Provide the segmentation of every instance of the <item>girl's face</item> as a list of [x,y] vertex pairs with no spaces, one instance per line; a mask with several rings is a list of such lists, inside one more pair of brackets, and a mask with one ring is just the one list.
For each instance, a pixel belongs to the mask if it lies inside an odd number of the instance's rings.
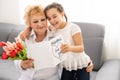
[[62,12],[60,13],[56,8],[52,8],[46,11],[46,15],[51,25],[58,29],[60,29],[64,26],[62,26],[64,19],[63,21],[64,17],[64,13]]
[[44,34],[46,32],[47,28],[47,21],[45,15],[38,14],[34,14],[36,15],[31,16],[31,22],[30,20],[31,26],[31,27],[35,32],[37,35]]

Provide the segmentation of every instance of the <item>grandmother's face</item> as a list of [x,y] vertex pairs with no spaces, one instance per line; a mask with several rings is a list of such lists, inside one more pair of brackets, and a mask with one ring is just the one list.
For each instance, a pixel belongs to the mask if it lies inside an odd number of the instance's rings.
[[38,14],[34,14],[36,15],[31,16],[31,22],[30,20],[31,26],[31,27],[35,32],[35,33],[39,35],[40,34],[42,34],[46,32],[48,24],[47,25],[47,21],[45,15]]

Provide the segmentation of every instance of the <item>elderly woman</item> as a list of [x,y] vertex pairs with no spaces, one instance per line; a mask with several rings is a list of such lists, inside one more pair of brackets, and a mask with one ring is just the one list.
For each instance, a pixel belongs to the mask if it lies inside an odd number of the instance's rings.
[[[19,37],[26,43],[26,47],[29,43],[30,44],[38,43],[42,41],[49,40],[52,36],[51,32],[47,29],[48,25],[44,12],[43,7],[39,5],[40,6],[37,5],[33,6],[29,6],[26,10],[24,18],[26,23],[26,26],[30,26],[26,28],[24,32],[23,30],[24,35],[25,33],[27,37],[26,40],[23,35],[20,33]],[[58,66],[52,68],[48,68],[40,70],[36,70],[31,66],[33,66],[33,62],[34,60],[30,58],[27,59],[29,60],[15,60],[14,62],[17,69],[21,72],[21,76],[20,76],[19,80],[60,80],[60,78],[58,72]],[[35,54],[34,52],[33,54]]]

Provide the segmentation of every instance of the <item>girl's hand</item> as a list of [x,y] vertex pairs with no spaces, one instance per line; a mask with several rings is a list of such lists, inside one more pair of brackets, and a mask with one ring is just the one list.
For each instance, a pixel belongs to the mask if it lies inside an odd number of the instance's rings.
[[21,32],[20,37],[24,42],[27,37],[27,40],[29,36],[32,29],[30,28],[32,27],[26,27],[24,31],[22,32]]
[[88,65],[86,69],[87,71],[88,72],[92,72],[93,68],[93,64],[92,60],[91,60],[89,65]]
[[32,68],[33,66],[33,62],[34,60],[30,58],[29,59],[22,61],[21,64],[22,69]]
[[62,44],[61,47],[61,52],[64,53],[71,51],[71,45],[67,44]]

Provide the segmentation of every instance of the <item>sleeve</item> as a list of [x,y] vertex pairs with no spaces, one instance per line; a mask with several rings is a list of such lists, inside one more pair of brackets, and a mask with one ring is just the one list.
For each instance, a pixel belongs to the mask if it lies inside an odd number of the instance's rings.
[[71,32],[72,36],[76,34],[77,33],[81,32],[81,31],[80,27],[76,24],[72,24],[71,27]]
[[20,71],[24,71],[21,67],[21,61],[23,60],[14,60],[15,67]]

